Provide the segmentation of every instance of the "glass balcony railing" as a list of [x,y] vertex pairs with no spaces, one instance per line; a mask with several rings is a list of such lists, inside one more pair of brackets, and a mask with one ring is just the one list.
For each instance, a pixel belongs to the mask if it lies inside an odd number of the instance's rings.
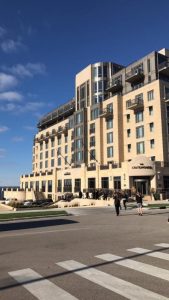
[[127,103],[127,107],[125,108],[130,109],[136,110],[135,109],[143,108],[144,104],[144,103],[143,99],[134,99],[132,100]]
[[130,83],[134,83],[139,82],[143,80],[144,80],[144,74],[143,69],[137,68],[139,69],[134,69],[127,73],[126,74],[125,80]]

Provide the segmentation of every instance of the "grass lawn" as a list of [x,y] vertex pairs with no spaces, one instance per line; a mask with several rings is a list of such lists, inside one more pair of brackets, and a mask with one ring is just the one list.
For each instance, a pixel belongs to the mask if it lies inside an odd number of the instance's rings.
[[64,211],[51,211],[33,212],[26,212],[8,213],[0,214],[0,221],[12,220],[19,219],[37,218],[49,217],[58,216],[65,216],[69,214],[67,212],[63,210]]

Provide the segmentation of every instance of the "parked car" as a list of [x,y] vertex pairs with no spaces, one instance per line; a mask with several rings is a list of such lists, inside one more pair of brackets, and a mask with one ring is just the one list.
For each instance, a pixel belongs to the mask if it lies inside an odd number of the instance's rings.
[[23,204],[24,207],[31,207],[33,203],[31,202],[33,201],[25,201]]

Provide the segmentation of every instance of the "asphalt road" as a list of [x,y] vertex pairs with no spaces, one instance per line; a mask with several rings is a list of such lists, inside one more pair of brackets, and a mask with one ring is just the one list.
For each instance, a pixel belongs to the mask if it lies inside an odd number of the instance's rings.
[[37,299],[44,300],[71,300],[76,299],[85,300],[134,299],[138,300],[169,299],[169,227],[167,210],[155,210],[147,211],[142,217],[137,215],[136,210],[128,211],[122,211],[118,218],[111,207],[105,208],[87,208],[69,209],[71,216],[43,219],[0,223],[0,300],[33,300]]

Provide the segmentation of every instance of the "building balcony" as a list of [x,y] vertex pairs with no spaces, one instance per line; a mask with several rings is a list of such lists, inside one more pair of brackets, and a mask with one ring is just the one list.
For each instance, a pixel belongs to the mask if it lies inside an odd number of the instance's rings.
[[109,81],[107,87],[106,91],[109,92],[114,93],[112,94],[119,92],[121,92],[123,88],[122,83],[120,80],[112,80],[114,81]]
[[138,68],[138,69],[131,70],[130,72],[126,73],[126,77],[125,78],[126,82],[128,82],[132,84],[143,81],[144,79],[144,74],[143,70]]
[[100,170],[102,170],[109,169],[109,165],[100,165]]
[[113,111],[111,111],[107,109],[104,109],[100,111],[100,113],[99,117],[102,118],[113,118]]
[[135,110],[139,109],[143,109],[144,105],[143,99],[134,99],[130,101],[127,106],[127,109]]
[[164,76],[169,76],[169,61],[166,61],[164,62],[160,64],[159,64],[158,68],[159,74],[166,75]]
[[90,142],[90,147],[95,147],[95,142]]

